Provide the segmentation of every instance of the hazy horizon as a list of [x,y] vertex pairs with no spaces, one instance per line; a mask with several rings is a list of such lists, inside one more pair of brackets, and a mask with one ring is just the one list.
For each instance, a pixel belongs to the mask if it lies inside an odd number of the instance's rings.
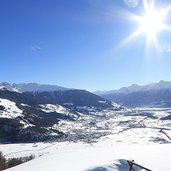
[[[171,83],[171,80],[160,80],[157,82],[150,82],[146,84],[141,84],[133,83],[129,85],[124,86],[117,88],[110,89],[106,90],[108,89],[102,90],[104,89],[96,90],[98,89],[92,90],[84,89],[82,90],[86,90],[92,92],[92,93],[96,92],[100,91],[98,92],[103,91],[101,92],[105,91],[109,91],[118,90],[122,88],[133,86],[133,85],[144,86],[152,84],[158,84],[156,83],[166,82]],[[72,87],[62,86],[58,84],[41,83],[35,82],[13,82],[1,81],[0,83],[4,83],[15,84],[36,84],[43,85],[47,86],[45,85],[53,86],[57,86],[65,88],[77,89],[81,89],[82,88],[76,87]]]

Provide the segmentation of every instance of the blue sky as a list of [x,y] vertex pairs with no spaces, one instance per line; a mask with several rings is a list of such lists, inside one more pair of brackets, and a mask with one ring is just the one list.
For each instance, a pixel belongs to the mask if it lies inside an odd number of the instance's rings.
[[[0,0],[0,19],[1,23],[0,32],[0,69],[1,77],[0,81],[17,82],[15,83],[28,82],[33,82],[58,85],[66,87],[85,89],[92,91],[99,90],[106,90],[115,89],[135,83],[140,84],[144,84],[154,82],[161,80],[171,80],[171,32],[167,31],[160,31],[158,38],[161,44],[162,53],[154,52],[153,46],[148,48],[149,53],[146,52],[146,34],[140,34],[132,40],[124,44],[124,39],[136,30],[138,26],[137,22],[129,19],[128,13],[139,15],[143,15],[143,6],[141,1],[134,7],[129,7],[131,5],[121,0],[27,0]],[[157,6],[163,8],[169,5],[169,1],[158,1]],[[165,21],[169,24],[169,18]],[[138,0],[132,0],[135,2]]]

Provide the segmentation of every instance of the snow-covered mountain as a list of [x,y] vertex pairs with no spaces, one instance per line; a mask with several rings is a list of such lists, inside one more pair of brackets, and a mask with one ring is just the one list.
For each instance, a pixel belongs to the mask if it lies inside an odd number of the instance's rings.
[[[35,155],[36,158],[26,163],[9,169],[9,171],[32,170],[46,170],[53,171],[57,170],[64,171],[68,170],[75,171],[110,171],[129,170],[129,166],[127,160],[132,159],[136,162],[153,170],[170,170],[171,166],[169,160],[169,156],[171,149],[171,109],[154,109],[143,108],[129,109],[107,100],[94,94],[84,90],[64,90],[66,91],[24,92],[10,91],[6,88],[0,88],[0,149],[7,158]],[[137,171],[142,169],[135,168]],[[1,142],[9,142],[4,144]]]
[[[26,142],[54,140],[72,139],[73,136],[70,137],[70,132],[66,132],[71,125],[73,127],[80,124],[83,125],[82,121],[83,122],[91,122],[94,117],[101,117],[105,115],[105,111],[113,111],[125,109],[122,107],[94,94],[84,90],[69,90],[61,91],[27,92],[20,93],[15,91],[10,91],[3,87],[0,91],[0,141],[21,142]],[[78,130],[75,136],[75,140],[84,135],[80,135],[86,133]]]
[[171,82],[169,81],[161,81],[157,83],[148,84],[148,85],[141,86],[134,84],[128,87],[124,87],[118,90],[114,90],[101,92],[94,92],[97,94],[109,100],[122,104],[126,106],[133,107],[140,107],[144,106],[153,107],[171,107]]
[[[2,151],[6,158],[19,157],[32,155],[36,155],[36,158],[28,162],[9,169],[9,171],[26,171],[30,170],[35,171],[39,170],[46,171],[54,171],[58,170],[63,171],[124,171],[130,170],[127,160],[133,160],[137,163],[151,170],[156,170],[160,171],[167,170],[167,171],[171,170],[170,156],[171,150],[171,120],[162,120],[162,117],[167,116],[171,111],[171,109],[137,109],[133,110],[111,111],[111,110],[99,112],[105,116],[98,117],[94,115],[82,115],[79,120],[71,121],[61,120],[59,124],[53,127],[59,129],[69,135],[65,142],[56,142],[58,141],[39,143],[0,144],[0,151]],[[134,166],[134,170],[138,171],[142,171],[142,169]],[[44,108],[48,108],[52,110],[52,106],[44,106]]]
[[100,95],[109,94],[115,93],[120,94],[128,94],[134,92],[142,91],[142,92],[144,91],[155,90],[170,89],[171,91],[171,81],[165,81],[161,80],[161,81],[157,83],[153,83],[145,85],[141,85],[133,84],[127,87],[123,87],[117,90],[103,91],[97,91],[93,93]]
[[68,88],[61,87],[56,85],[48,85],[44,84],[30,83],[22,83],[18,84],[14,83],[2,82],[0,84],[0,89],[5,88],[8,90],[12,91],[21,92],[37,92],[52,91],[67,90]]

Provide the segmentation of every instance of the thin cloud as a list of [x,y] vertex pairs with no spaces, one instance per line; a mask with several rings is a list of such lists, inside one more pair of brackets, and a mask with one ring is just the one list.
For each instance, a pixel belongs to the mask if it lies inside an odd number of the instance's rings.
[[39,46],[32,46],[31,49],[33,51],[39,51],[43,49]]
[[134,8],[138,6],[140,1],[141,0],[124,0],[124,3],[130,8]]
[[171,52],[171,48],[170,48],[166,50],[168,51],[166,52]]

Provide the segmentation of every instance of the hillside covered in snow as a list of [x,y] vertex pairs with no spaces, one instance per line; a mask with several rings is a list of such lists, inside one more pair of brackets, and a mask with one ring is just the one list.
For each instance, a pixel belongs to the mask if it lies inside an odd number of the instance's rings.
[[[30,170],[35,171],[39,170],[46,171],[54,171],[58,170],[63,171],[125,171],[129,170],[129,166],[127,160],[135,160],[135,162],[152,170],[161,171],[171,169],[171,165],[169,161],[169,155],[171,152],[171,108],[127,108],[117,104],[84,90],[68,89],[64,90],[52,91],[21,92],[2,87],[0,91],[0,151],[4,154],[6,158],[21,157],[35,155],[35,159],[7,170],[12,171],[25,171]],[[140,171],[142,169],[134,167],[136,171]]]
[[[87,129],[89,135],[95,130],[101,132],[109,133],[100,137],[91,136],[98,141],[90,142],[87,136],[87,141],[82,141],[81,139],[75,142],[71,141],[38,143],[22,144],[4,144],[0,145],[0,150],[4,153],[7,158],[26,156],[33,154],[37,157],[31,161],[15,167],[8,169],[10,171],[24,171],[30,170],[34,171],[38,170],[47,171],[57,171],[55,170],[65,171],[69,170],[74,171],[129,171],[129,166],[126,160],[133,160],[137,163],[149,169],[158,171],[169,170],[171,169],[170,159],[171,145],[171,131],[170,127],[171,123],[169,120],[162,120],[162,118],[170,113],[170,109],[166,110],[157,109],[153,110],[149,109],[138,109],[137,111],[117,112],[111,113],[108,115],[108,119],[98,119],[96,125],[88,128],[83,124],[79,123],[76,128],[73,127],[69,128],[71,133],[74,128],[78,130],[83,129],[85,133]],[[139,167],[134,167],[136,171],[141,171]],[[116,114],[114,116],[110,114]],[[64,123],[68,125],[70,123]]]
[[94,93],[102,97],[115,102],[123,105],[129,107],[163,107],[168,108],[166,107],[171,107],[171,82],[169,81],[161,81],[157,83],[153,83],[141,86],[136,84],[131,85],[131,86],[120,88],[119,90],[103,91],[98,91]]
[[[83,90],[75,90],[35,92],[22,92],[11,91],[4,88],[0,90],[0,142],[33,142],[55,140],[61,141],[66,140],[74,139],[76,142],[80,137],[89,136],[85,134],[87,133],[76,129],[78,123],[82,129],[83,125],[88,123],[93,125],[94,118],[104,117],[108,111],[122,110],[122,107],[87,91]],[[75,129],[73,131],[73,136],[70,136],[71,129],[74,125]],[[99,132],[96,136],[100,136],[104,134]]]

